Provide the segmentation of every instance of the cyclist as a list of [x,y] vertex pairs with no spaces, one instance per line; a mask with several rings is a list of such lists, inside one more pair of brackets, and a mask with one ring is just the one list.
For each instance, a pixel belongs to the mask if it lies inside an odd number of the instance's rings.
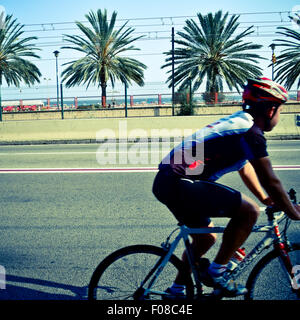
[[[224,276],[228,263],[233,254],[245,241],[248,237],[259,216],[259,207],[252,199],[229,187],[214,182],[227,172],[238,171],[244,183],[260,202],[266,205],[274,204],[284,211],[291,219],[300,220],[300,206],[292,204],[279,179],[274,173],[268,154],[264,132],[272,130],[278,123],[282,106],[288,99],[288,93],[282,86],[267,78],[248,79],[243,94],[243,110],[221,119],[197,131],[170,152],[161,162],[153,184],[153,192],[157,199],[167,206],[179,222],[183,223],[190,227],[202,227],[213,226],[210,217],[227,217],[231,218],[224,232],[220,248],[214,260],[205,272],[202,279],[204,284],[222,290],[224,295],[233,296],[245,294],[247,291],[245,287],[226,280]],[[196,257],[202,257],[216,241],[216,234],[194,234],[192,238],[192,246]],[[179,272],[171,287],[166,290],[176,296],[184,295],[184,280]],[[187,259],[184,251],[182,259],[185,263]]]

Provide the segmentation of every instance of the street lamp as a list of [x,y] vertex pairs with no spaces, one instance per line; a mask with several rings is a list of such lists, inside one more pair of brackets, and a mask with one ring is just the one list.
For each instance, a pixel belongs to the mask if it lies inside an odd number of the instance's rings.
[[175,56],[174,58],[175,52],[175,34],[174,27],[172,27],[172,51],[171,49],[172,55],[172,116],[176,115],[175,114],[175,101],[174,103],[175,97],[175,83],[174,85],[175,79]]
[[124,86],[125,92],[124,90],[125,98],[125,117],[126,119],[128,115],[128,111],[127,98],[127,90],[128,88],[127,83],[125,77],[124,79]]
[[59,51],[56,50],[52,53],[54,53],[56,60],[56,74],[57,90],[57,108],[59,108],[59,89],[58,74],[58,59]]
[[274,65],[276,61],[276,57],[274,52],[275,48],[276,45],[273,43],[268,47],[271,47],[272,53],[272,80],[274,80]]

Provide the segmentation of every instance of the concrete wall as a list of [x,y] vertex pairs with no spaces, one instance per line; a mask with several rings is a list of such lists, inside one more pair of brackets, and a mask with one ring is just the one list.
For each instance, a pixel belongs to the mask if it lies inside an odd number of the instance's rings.
[[[126,117],[124,108],[117,108],[115,109],[103,109],[86,111],[86,110],[77,111],[73,110],[66,110],[64,113],[64,119],[87,119],[120,118]],[[42,111],[40,112],[25,112],[3,113],[3,121],[30,120],[61,120],[61,111]],[[172,107],[168,106],[149,106],[147,107],[128,107],[128,117],[153,117],[172,116]],[[209,107],[203,106],[195,108],[195,115],[224,115],[233,113],[241,109],[241,105],[233,105],[229,106],[211,106]],[[284,106],[283,113],[300,113],[300,103],[289,103]],[[180,108],[175,108],[175,113],[176,115]]]
[[[94,119],[77,119],[30,121],[4,121],[0,123],[0,143],[36,143],[78,141],[95,142],[96,140],[111,139],[128,139],[132,140],[141,138],[152,137],[173,137],[190,135],[194,131],[220,118],[220,115],[201,115],[203,116],[167,117],[118,118]],[[300,128],[296,114],[282,114],[280,122],[272,132],[265,134],[270,138],[289,138],[300,139]]]

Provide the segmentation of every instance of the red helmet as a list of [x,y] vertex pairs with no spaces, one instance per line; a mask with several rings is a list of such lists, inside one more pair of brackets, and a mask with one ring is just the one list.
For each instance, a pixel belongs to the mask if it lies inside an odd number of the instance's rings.
[[274,102],[280,104],[285,103],[288,98],[288,92],[284,87],[277,83],[267,78],[258,78],[254,79],[247,79],[248,83],[244,88],[243,99],[254,102]]

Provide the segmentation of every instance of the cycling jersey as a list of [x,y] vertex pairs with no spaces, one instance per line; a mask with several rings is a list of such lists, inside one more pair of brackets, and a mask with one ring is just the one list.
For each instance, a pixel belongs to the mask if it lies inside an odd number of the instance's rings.
[[226,173],[233,171],[240,170],[245,165],[248,160],[256,159],[268,156],[266,148],[266,140],[261,129],[254,124],[253,117],[249,114],[243,111],[239,111],[231,115],[223,118],[197,131],[173,149],[162,161],[159,166],[160,170],[166,169],[171,169],[173,173],[181,177],[196,180],[215,181]]

